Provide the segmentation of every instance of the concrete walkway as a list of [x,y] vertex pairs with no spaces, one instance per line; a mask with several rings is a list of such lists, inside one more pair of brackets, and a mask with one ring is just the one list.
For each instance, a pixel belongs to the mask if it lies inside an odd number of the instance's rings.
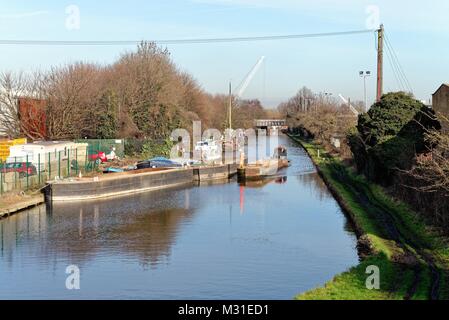
[[44,203],[45,202],[44,195],[37,195],[35,196],[29,197],[25,197],[21,200],[13,204],[10,204],[3,207],[0,207],[0,219],[13,215],[19,212],[39,205]]

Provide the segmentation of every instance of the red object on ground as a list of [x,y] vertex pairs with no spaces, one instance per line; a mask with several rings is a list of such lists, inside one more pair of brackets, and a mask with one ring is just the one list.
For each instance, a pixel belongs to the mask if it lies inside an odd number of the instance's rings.
[[105,163],[108,162],[106,155],[104,152],[99,152],[96,154],[89,155],[89,160],[92,161],[101,161],[101,163]]

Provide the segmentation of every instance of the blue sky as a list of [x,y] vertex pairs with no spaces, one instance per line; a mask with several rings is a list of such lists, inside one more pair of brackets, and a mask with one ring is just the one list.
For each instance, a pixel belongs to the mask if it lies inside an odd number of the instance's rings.
[[[0,39],[13,40],[138,40],[277,35],[343,31],[366,29],[368,24],[376,17],[371,8],[379,8],[378,12],[417,98],[427,100],[442,82],[449,82],[449,0],[408,1],[320,0],[297,1],[289,0],[197,0],[145,1],[141,0],[113,1],[9,1],[0,0]],[[174,60],[180,68],[191,73],[207,91],[214,93],[226,92],[229,79],[238,85],[261,56],[266,56],[265,65],[256,76],[244,95],[245,98],[260,98],[266,105],[274,106],[295,93],[299,87],[305,85],[318,92],[324,91],[359,99],[363,99],[363,83],[358,74],[359,70],[376,71],[376,53],[373,33],[340,37],[242,43],[172,45],[168,46]],[[110,63],[121,53],[133,47],[58,47],[0,46],[0,70],[17,70],[30,71],[79,60],[91,62]],[[66,26],[67,14],[65,8],[74,4],[80,11],[80,29],[70,30]],[[385,90],[400,90],[387,58],[385,62]],[[375,75],[368,80],[368,99],[373,101],[375,94]]]

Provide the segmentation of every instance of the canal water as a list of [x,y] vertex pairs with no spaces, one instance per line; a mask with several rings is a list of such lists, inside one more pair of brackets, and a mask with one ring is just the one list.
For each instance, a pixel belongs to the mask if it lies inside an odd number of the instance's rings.
[[[51,209],[43,206],[0,221],[0,299],[291,299],[297,294],[322,285],[338,274],[357,264],[356,239],[341,210],[319,177],[305,151],[285,137],[280,137],[288,148],[292,166],[280,172],[279,176],[256,183],[241,185],[235,181],[159,191],[130,197],[78,204],[56,204]],[[76,265],[80,271],[80,290],[66,290],[67,266]]]

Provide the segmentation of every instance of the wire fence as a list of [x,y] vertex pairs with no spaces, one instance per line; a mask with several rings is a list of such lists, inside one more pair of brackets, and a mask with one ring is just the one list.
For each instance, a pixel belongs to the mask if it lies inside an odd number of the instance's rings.
[[84,143],[88,144],[88,150],[89,154],[94,154],[99,152],[103,152],[107,154],[111,153],[113,150],[117,157],[122,158],[125,156],[125,139],[80,139],[73,142],[80,143]]
[[0,194],[16,191],[26,191],[39,189],[45,186],[48,181],[80,176],[78,174],[87,175],[93,172],[97,172],[101,161],[99,155],[90,151],[85,147],[78,147],[76,148],[69,148],[59,151],[34,154],[21,157],[10,157],[4,162],[0,161]]

